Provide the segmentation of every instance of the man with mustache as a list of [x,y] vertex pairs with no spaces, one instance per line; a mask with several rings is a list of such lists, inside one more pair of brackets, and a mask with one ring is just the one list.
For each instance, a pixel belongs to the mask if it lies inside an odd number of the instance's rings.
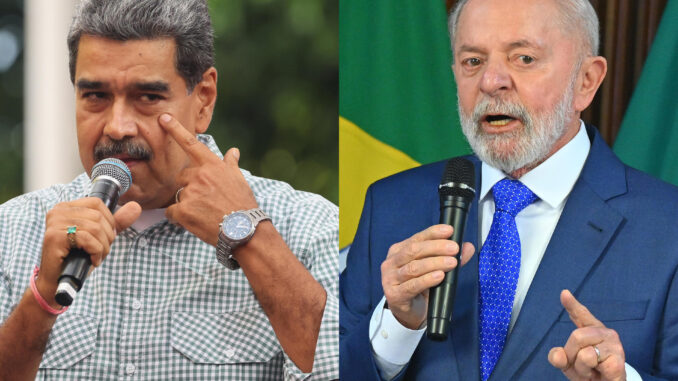
[[[203,134],[210,124],[217,93],[211,23],[206,0],[84,0],[79,3],[68,37],[71,77],[75,86],[77,133],[80,157],[87,174],[103,157],[124,160],[133,177],[133,186],[121,196],[118,209],[112,214],[98,198],[86,197],[91,180],[84,173],[71,182],[19,196],[0,207],[0,380],[56,379],[261,380],[338,379],[337,241],[338,209],[318,195],[293,190],[288,184],[251,175],[238,167],[239,151],[233,148],[222,155],[211,137]],[[74,247],[89,253],[94,269],[68,310],[55,303],[55,293],[64,260]],[[245,234],[233,236],[233,224]]]
[[[588,0],[461,0],[449,19],[460,118],[464,133],[475,153],[476,197],[470,209],[462,248],[450,240],[453,228],[436,224],[440,214],[436,191],[446,162],[429,164],[378,181],[368,190],[360,224],[340,280],[340,373],[348,379],[467,380],[537,380],[566,378],[574,380],[678,379],[678,230],[675,223],[678,189],[621,164],[594,128],[578,119],[591,102],[606,73],[607,61],[598,55],[598,19]],[[461,265],[448,340],[438,343],[424,336],[429,288],[440,283],[445,272]],[[461,263],[451,257],[461,252]]]

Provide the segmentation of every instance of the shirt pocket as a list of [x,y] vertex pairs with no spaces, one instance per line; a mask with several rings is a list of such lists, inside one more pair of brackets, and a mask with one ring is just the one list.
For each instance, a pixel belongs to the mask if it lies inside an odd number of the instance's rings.
[[[610,301],[594,302],[580,301],[583,305],[587,307],[592,314],[599,320],[604,323],[607,322],[616,322],[634,320],[644,320],[649,302],[648,300],[642,300],[640,301]],[[570,322],[569,316],[567,312],[563,312],[560,317],[560,321]]]
[[95,317],[83,314],[67,312],[57,318],[56,322],[53,326],[39,369],[69,369],[75,366],[93,353],[97,339],[98,321]]
[[273,359],[281,350],[278,341],[266,315],[260,309],[223,313],[171,312],[171,346],[185,357],[197,364],[227,364],[267,362]]

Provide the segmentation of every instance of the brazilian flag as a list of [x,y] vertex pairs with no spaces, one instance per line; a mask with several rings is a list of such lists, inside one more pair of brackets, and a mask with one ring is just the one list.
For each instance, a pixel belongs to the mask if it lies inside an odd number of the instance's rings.
[[667,4],[654,41],[628,108],[613,149],[625,163],[678,186],[678,22],[678,0],[670,0]]
[[457,111],[456,90],[451,69],[451,55],[444,1],[392,0],[340,0],[339,156],[340,248],[350,244],[356,231],[367,187],[374,181],[394,173],[419,165],[471,152],[459,127]]

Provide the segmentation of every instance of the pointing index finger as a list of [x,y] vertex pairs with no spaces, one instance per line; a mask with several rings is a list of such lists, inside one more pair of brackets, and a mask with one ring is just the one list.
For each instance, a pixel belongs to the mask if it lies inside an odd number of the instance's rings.
[[200,143],[196,137],[179,123],[176,119],[169,114],[165,113],[159,117],[159,123],[174,139],[177,143],[189,156],[196,163],[200,164],[215,156],[205,145]]
[[604,327],[604,324],[600,321],[582,304],[575,298],[569,290],[564,290],[561,292],[560,299],[561,303],[568,313],[571,320],[578,328],[587,327]]

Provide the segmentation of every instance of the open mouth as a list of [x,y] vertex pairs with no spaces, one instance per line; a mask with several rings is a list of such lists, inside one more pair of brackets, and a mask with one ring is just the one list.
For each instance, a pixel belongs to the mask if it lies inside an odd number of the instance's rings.
[[518,119],[508,115],[503,115],[499,114],[501,115],[488,115],[485,117],[485,121],[492,126],[498,127],[505,126],[512,121]]

